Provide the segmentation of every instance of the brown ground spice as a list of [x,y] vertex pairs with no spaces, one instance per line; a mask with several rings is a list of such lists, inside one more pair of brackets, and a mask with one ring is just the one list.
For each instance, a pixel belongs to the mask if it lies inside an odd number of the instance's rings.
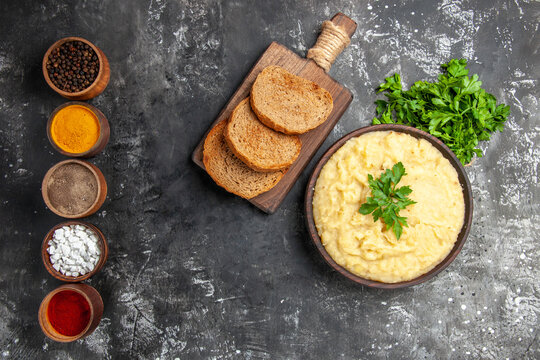
[[49,179],[47,186],[48,193],[51,204],[60,212],[67,215],[74,215],[79,214],[90,208],[97,198],[98,190],[98,184],[94,175],[90,170],[83,166],[78,164],[67,164],[56,169]]

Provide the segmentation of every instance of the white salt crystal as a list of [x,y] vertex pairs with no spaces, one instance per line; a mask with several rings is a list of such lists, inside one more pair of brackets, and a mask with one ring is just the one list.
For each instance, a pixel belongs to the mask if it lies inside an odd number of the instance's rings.
[[62,254],[65,256],[69,255],[71,253],[71,249],[68,245],[64,244],[60,244],[62,245],[60,246]]
[[96,247],[94,243],[92,242],[87,242],[86,245],[86,247],[89,253],[93,253],[94,252]]

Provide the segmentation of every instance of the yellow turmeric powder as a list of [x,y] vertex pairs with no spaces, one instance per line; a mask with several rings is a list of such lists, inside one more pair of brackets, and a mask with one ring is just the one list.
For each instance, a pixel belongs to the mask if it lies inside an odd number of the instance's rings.
[[70,105],[60,110],[53,118],[51,126],[51,137],[55,144],[63,150],[70,153],[82,153],[90,150],[99,138],[100,132],[100,125],[97,116],[89,109],[80,105]]

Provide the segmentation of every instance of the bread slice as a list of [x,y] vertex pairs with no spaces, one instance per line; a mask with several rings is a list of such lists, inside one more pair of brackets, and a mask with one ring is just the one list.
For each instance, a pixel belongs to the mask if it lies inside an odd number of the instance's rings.
[[276,185],[286,172],[283,170],[263,173],[254,171],[237,158],[228,147],[225,141],[223,134],[225,128],[227,124],[227,120],[223,120],[212,129],[207,136],[204,143],[203,154],[203,162],[208,173],[218,185],[230,192],[247,199],[250,199],[269,190]]
[[233,111],[224,133],[225,139],[229,147],[238,158],[251,168],[257,171],[265,172],[279,170],[287,168],[294,162],[300,153],[301,147],[301,141],[297,136],[287,135],[275,131],[262,124],[252,110],[249,101],[248,97],[238,104]]
[[251,107],[261,122],[274,130],[293,135],[304,133],[317,127],[325,121],[333,109],[333,99],[329,92],[313,82],[292,74],[278,66],[268,66],[256,78],[251,91]]

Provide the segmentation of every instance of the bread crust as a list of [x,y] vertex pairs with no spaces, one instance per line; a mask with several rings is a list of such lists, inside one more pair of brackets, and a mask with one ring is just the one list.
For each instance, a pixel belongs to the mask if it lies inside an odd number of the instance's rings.
[[223,120],[211,129],[205,140],[203,148],[203,162],[207,172],[217,185],[234,194],[246,199],[250,199],[269,190],[275,186],[285,174],[286,170],[281,170],[269,173],[257,172],[250,168],[234,155],[227,145],[222,135],[227,124],[227,120]]
[[[333,108],[333,100],[331,94],[314,82],[295,75],[278,66],[268,66],[257,77],[251,89],[250,98],[251,107],[261,122],[265,125],[277,131],[290,135],[298,135],[314,129],[326,121]],[[281,99],[273,95],[286,93]],[[271,116],[269,109],[278,114]],[[298,101],[290,101],[296,97]],[[266,97],[264,93],[269,93]]]
[[[277,132],[261,123],[250,107],[249,98],[246,98],[239,103],[232,112],[230,119],[224,131],[224,137],[231,151],[248,166],[256,171],[265,172],[270,172],[285,169],[294,163],[300,153],[302,144],[300,139],[296,136],[287,135]],[[244,120],[250,122],[246,127],[254,128],[256,134],[242,133],[235,132],[234,125],[239,124]],[[284,157],[283,153],[294,151],[292,155],[288,154]],[[264,151],[264,157],[260,154]],[[243,120],[242,117],[249,117]]]

